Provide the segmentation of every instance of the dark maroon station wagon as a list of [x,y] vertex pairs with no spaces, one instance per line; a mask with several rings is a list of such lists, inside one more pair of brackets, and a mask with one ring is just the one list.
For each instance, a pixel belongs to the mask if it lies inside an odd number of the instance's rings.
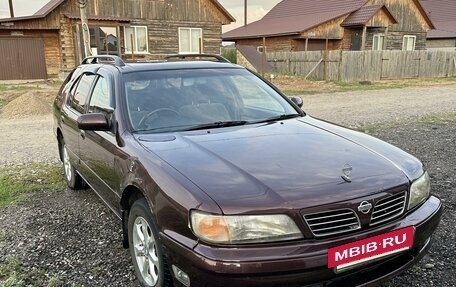
[[177,59],[188,56],[173,56],[165,62],[126,64],[116,56],[100,56],[88,58],[68,77],[55,101],[55,132],[68,186],[74,190],[89,185],[122,221],[125,247],[129,247],[137,277],[143,286],[251,287],[256,286],[355,286],[374,285],[402,272],[417,262],[427,251],[442,214],[442,205],[439,199],[431,195],[429,176],[421,162],[400,149],[367,135],[310,117],[301,110],[301,98],[288,98],[272,85],[247,69],[227,62],[220,56],[194,55],[191,61]]

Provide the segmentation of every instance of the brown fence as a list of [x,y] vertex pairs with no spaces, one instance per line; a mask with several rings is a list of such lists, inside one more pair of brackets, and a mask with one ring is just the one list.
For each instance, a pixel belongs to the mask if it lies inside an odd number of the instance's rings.
[[306,77],[310,79],[336,81],[352,82],[357,81],[374,81],[390,79],[428,78],[441,77],[452,77],[456,76],[456,51],[325,51],[311,51],[309,52],[272,52],[267,54],[269,63],[273,66],[275,72],[280,74],[297,75]]

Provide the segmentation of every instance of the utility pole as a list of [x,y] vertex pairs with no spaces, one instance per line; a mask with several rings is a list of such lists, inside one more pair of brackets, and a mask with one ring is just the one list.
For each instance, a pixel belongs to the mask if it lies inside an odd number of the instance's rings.
[[247,10],[248,10],[247,7],[248,7],[247,0],[244,0],[244,26],[247,26],[247,13],[248,15]]
[[10,17],[13,18],[14,18],[14,13],[13,0],[9,0],[9,1]]
[[80,15],[82,27],[83,41],[84,50],[84,54],[83,56],[84,58],[92,55],[91,51],[90,42],[90,33],[88,25],[88,21],[86,9],[87,8],[88,0],[79,0],[76,2],[78,2],[80,10]]

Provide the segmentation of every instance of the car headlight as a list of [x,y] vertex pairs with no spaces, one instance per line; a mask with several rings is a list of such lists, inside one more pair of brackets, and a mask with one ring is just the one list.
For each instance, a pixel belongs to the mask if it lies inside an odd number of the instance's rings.
[[191,226],[195,234],[204,241],[213,243],[230,244],[239,244],[283,241],[303,238],[302,234],[292,219],[286,215],[255,215],[229,216],[213,215],[197,211],[191,211]]
[[413,182],[410,189],[409,200],[408,209],[412,209],[413,208],[428,198],[430,194],[430,179],[429,175],[426,171],[421,177]]

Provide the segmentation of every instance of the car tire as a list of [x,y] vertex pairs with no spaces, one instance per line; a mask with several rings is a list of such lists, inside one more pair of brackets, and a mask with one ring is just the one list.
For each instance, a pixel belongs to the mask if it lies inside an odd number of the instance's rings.
[[82,189],[85,185],[84,181],[72,164],[71,164],[68,151],[64,142],[61,143],[62,155],[62,160],[64,172],[64,177],[68,187],[71,189],[75,190]]
[[141,198],[134,202],[129,212],[128,229],[128,234],[130,251],[136,275],[142,286],[151,287],[165,287],[172,286],[172,279],[165,257],[164,251],[160,242],[158,234],[158,229],[147,202],[145,198]]

